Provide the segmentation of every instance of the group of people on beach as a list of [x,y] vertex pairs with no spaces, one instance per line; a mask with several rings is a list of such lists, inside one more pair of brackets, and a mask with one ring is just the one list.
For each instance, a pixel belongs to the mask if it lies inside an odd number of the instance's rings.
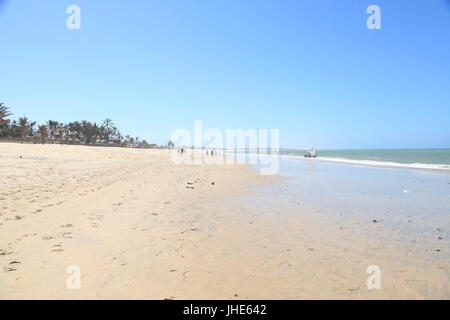
[[[214,149],[204,149],[206,153],[206,155],[210,155],[213,156],[218,154],[216,150]],[[186,148],[184,147],[179,147],[177,151],[182,154],[186,153]],[[190,148],[193,149],[195,148]]]

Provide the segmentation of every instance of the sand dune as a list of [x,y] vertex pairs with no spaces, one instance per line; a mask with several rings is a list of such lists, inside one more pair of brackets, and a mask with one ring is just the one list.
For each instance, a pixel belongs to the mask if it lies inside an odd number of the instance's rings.
[[[381,251],[374,242],[355,241],[351,233],[320,222],[307,208],[288,209],[295,211],[266,212],[249,208],[247,200],[265,196],[254,187],[264,184],[284,184],[283,179],[275,176],[262,176],[245,165],[174,165],[167,150],[141,150],[76,146],[2,144],[0,149],[0,299],[220,299],[385,298],[448,298],[447,283],[447,264],[440,265],[414,252],[397,252],[397,248],[385,246]],[[386,262],[383,271],[383,290],[366,289],[367,265]],[[69,265],[78,265],[81,271],[81,289],[69,290],[66,285]]]

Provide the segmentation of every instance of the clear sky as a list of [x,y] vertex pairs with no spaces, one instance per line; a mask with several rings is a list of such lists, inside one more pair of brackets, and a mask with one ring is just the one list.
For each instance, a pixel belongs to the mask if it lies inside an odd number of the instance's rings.
[[[175,128],[192,129],[194,120],[202,120],[205,128],[279,128],[281,147],[306,147],[315,142],[319,148],[379,148],[450,147],[450,2],[446,0],[413,1],[349,0],[150,0],[146,1],[64,0],[31,1],[27,0],[0,0],[0,101],[11,107],[16,116],[24,115],[41,123],[51,119],[65,122],[84,119],[98,122],[110,116],[124,134],[146,138],[151,142],[166,143]],[[66,29],[67,8],[71,3],[81,7],[81,30]],[[381,30],[368,30],[366,8],[374,3],[381,8]]]

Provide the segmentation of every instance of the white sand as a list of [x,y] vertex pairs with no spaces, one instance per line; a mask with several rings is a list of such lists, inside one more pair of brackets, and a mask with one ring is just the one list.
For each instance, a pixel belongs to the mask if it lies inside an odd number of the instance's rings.
[[[252,191],[252,186],[270,183],[284,183],[279,177],[263,177],[248,167],[241,165],[173,165],[168,151],[49,145],[27,145],[0,143],[0,285],[0,299],[241,299],[376,298],[418,299],[425,298],[448,298],[448,264],[437,264],[414,252],[398,252],[396,247],[379,250],[377,244],[354,238],[347,230],[332,230],[315,219],[309,219],[306,211],[300,220],[291,214],[267,214],[236,205],[236,199],[265,196]],[[366,267],[372,264],[383,264],[381,290],[369,290],[366,286]],[[78,265],[81,269],[81,290],[69,290],[66,286],[68,265]]]

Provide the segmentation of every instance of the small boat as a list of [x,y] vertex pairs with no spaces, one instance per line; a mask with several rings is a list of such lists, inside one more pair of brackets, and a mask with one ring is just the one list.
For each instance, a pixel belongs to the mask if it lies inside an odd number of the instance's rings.
[[307,152],[304,156],[306,158],[316,158],[318,157],[316,153],[316,150],[315,145],[314,143],[312,149]]

